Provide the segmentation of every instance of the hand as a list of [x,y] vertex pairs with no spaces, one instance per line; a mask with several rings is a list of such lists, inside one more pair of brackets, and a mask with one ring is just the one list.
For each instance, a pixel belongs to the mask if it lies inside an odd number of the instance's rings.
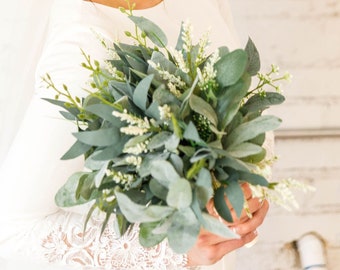
[[246,183],[242,185],[246,201],[247,200],[250,212],[252,216],[251,218],[244,210],[239,218],[237,218],[235,213],[227,199],[227,203],[231,210],[234,222],[233,223],[229,223],[223,220],[217,213],[211,198],[206,207],[209,214],[218,218],[238,234],[240,235],[240,239],[226,239],[203,229],[201,231],[197,241],[193,248],[187,253],[188,261],[188,266],[209,265],[213,264],[220,260],[227,254],[253,241],[257,236],[257,229],[262,223],[269,209],[269,205],[267,201],[260,201],[256,198],[253,198],[249,187]]

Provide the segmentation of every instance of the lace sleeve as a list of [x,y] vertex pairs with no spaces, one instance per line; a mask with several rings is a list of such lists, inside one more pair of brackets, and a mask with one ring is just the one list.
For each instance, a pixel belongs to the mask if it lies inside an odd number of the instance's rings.
[[[102,220],[99,218],[92,218],[89,222],[86,231],[83,232],[84,217],[76,213],[65,212],[61,210],[55,214],[48,217],[38,225],[34,229],[30,239],[25,239],[30,246],[35,245],[34,250],[35,255],[47,262],[68,265],[81,266],[83,270],[97,269],[95,270],[122,269],[141,270],[154,269],[163,270],[161,269],[173,270],[186,269],[187,260],[186,255],[181,254],[177,254],[170,249],[166,241],[152,248],[144,248],[139,243],[138,237],[139,231],[138,226],[134,226],[130,232],[121,237],[117,237],[114,231],[113,222],[110,222],[101,236],[101,228]],[[35,241],[38,233],[39,241]]]

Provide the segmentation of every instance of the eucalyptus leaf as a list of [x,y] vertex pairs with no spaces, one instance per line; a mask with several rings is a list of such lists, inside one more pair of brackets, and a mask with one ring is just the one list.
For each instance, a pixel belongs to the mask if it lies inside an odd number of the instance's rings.
[[247,101],[242,107],[242,111],[243,111],[247,112],[245,113],[262,111],[268,108],[273,105],[278,105],[284,102],[285,101],[285,97],[281,94],[276,92],[266,92],[264,96],[259,94],[255,94],[250,98]]
[[203,226],[206,230],[214,234],[227,239],[239,239],[240,237],[239,235],[235,233],[232,229],[227,226],[222,222],[218,219],[214,217],[209,214],[205,213],[202,213],[204,221]]
[[191,95],[189,100],[189,104],[192,110],[204,116],[215,126],[217,126],[218,119],[214,109],[210,106],[210,104],[203,99],[195,95]]
[[68,103],[64,101],[52,99],[46,98],[41,98],[46,101],[47,101],[52,104],[59,106],[63,108],[70,113],[76,117],[77,117],[80,112],[76,107],[72,106],[71,107],[67,105]]
[[63,111],[58,112],[67,120],[72,121],[74,121],[78,118],[69,112]]
[[172,207],[155,205],[147,206],[138,204],[132,201],[128,196],[123,193],[116,191],[115,193],[118,203],[120,209],[129,222],[134,223],[156,222],[161,220],[172,214],[174,210]]
[[142,246],[145,247],[150,248],[148,247],[153,247],[160,243],[165,239],[166,235],[167,234],[157,234],[153,233],[154,229],[155,229],[159,226],[160,222],[156,221],[158,222],[154,222],[144,223],[140,224],[139,229],[140,227],[139,234],[139,241]]
[[271,115],[265,115],[254,119],[248,122],[242,124],[236,128],[231,132],[227,138],[227,144],[229,145],[228,147],[239,144],[254,138],[260,134],[261,134],[268,131],[274,130],[279,127],[281,123],[281,119]]
[[215,64],[215,69],[217,74],[216,79],[220,87],[223,88],[235,84],[243,75],[246,69],[248,62],[248,55],[244,50],[240,49],[235,50],[222,56]]
[[172,136],[172,133],[167,131],[163,131],[159,133],[158,133],[151,138],[147,146],[147,148],[151,150],[154,149],[159,148],[163,146],[164,146],[165,142]]
[[84,143],[78,140],[71,146],[71,147],[61,158],[62,160],[66,160],[73,159],[83,154],[84,154],[91,149],[92,146]]
[[197,240],[198,235],[200,230],[200,224],[192,210],[190,208],[186,208],[175,212],[172,217],[172,223],[168,231],[168,241],[170,246],[176,253],[183,254],[187,252],[194,245]]
[[[91,173],[87,172],[79,172],[72,174],[66,182],[58,191],[55,196],[55,201],[58,206],[63,207],[69,207],[79,205],[86,203],[92,199],[90,198],[87,200],[81,197],[77,199],[76,198],[75,194],[79,184],[80,179],[83,177],[86,177]],[[95,194],[92,194],[94,199]]]
[[158,182],[167,187],[169,187],[171,183],[177,182],[180,178],[179,174],[176,171],[171,163],[165,160],[151,160],[149,166],[151,174]]
[[[228,199],[232,205],[237,215],[237,217],[240,217],[243,210],[245,201],[244,194],[240,185],[238,182],[239,181],[228,181],[228,184],[226,188],[225,189],[225,193]],[[238,177],[238,172],[237,174],[237,179]],[[229,176],[232,177],[232,176],[233,175]]]
[[168,188],[161,184],[156,180],[155,179],[151,179],[149,183],[149,187],[151,192],[157,197],[165,201],[166,201],[167,196],[168,192]]
[[112,115],[112,112],[116,110],[115,108],[106,104],[95,104],[85,107],[85,110],[92,113],[113,124],[114,126],[119,127],[121,126],[120,121],[119,119],[118,119]]
[[226,202],[225,192],[225,188],[222,186],[215,191],[215,194],[213,198],[214,202],[214,205],[216,210],[221,217],[228,222],[233,222],[233,218],[232,217],[231,212]]
[[113,128],[101,129],[93,131],[85,131],[76,133],[72,133],[79,141],[89,145],[98,146],[107,146],[115,144],[119,142],[120,138],[120,130],[117,128],[111,127]]
[[239,179],[239,180],[243,180],[253,185],[258,185],[267,187],[269,184],[269,183],[266,178],[258,174],[250,173],[251,172],[238,171]]
[[205,206],[213,195],[214,191],[213,190],[212,180],[210,172],[206,169],[202,168],[199,172],[197,177],[195,189],[196,191],[196,195],[201,208],[205,207]]
[[259,53],[255,45],[251,39],[252,38],[249,38],[245,48],[246,53],[247,51],[248,59],[248,65],[247,69],[248,73],[252,76],[255,76],[259,71],[261,67]]
[[221,91],[218,97],[217,107],[216,109],[219,121],[219,130],[224,130],[227,125],[233,120],[234,116],[238,113],[241,102],[245,96],[249,88],[251,81],[249,75],[245,75],[233,85]]
[[168,41],[166,36],[160,27],[151,21],[144,17],[130,16],[128,17],[135,23],[137,27],[141,29],[154,44],[160,47],[164,47],[166,46]]
[[240,144],[231,146],[227,149],[231,156],[235,157],[236,158],[241,158],[261,153],[263,150],[263,148],[262,147],[252,143],[246,142]]
[[194,124],[190,121],[185,130],[183,136],[185,139],[194,141],[194,142],[202,144],[205,144],[203,140],[201,139],[197,130]]
[[179,209],[183,209],[184,208],[189,207],[192,201],[192,193],[191,186],[188,180],[184,179],[185,178],[181,178],[176,181],[169,184],[169,191],[166,200],[168,205],[175,208]]
[[146,110],[148,99],[148,92],[150,88],[152,80],[154,76],[153,75],[149,75],[140,81],[136,87],[133,94],[133,101],[138,107],[144,111]]

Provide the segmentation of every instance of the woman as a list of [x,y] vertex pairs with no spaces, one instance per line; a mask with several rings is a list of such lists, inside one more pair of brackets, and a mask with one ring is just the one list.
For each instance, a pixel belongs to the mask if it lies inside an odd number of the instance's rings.
[[[2,165],[0,173],[0,185],[4,191],[0,197],[0,257],[12,259],[11,264],[19,258],[24,259],[25,269],[29,269],[27,258],[31,259],[32,269],[40,269],[37,263],[48,262],[40,268],[47,269],[55,264],[62,265],[60,269],[71,269],[75,266],[92,269],[184,269],[191,266],[212,265],[228,253],[252,241],[257,235],[256,230],[263,220],[268,210],[268,203],[251,198],[251,193],[245,185],[244,190],[254,217],[250,219],[244,213],[239,221],[230,225],[240,235],[240,239],[224,239],[202,230],[196,245],[186,254],[174,254],[164,242],[152,249],[143,249],[138,245],[137,229],[119,239],[114,238],[113,228],[109,226],[100,239],[100,220],[92,219],[84,236],[81,232],[87,208],[58,209],[54,202],[54,195],[71,173],[82,169],[83,163],[81,158],[65,162],[59,160],[62,155],[74,141],[71,134],[75,129],[74,125],[62,120],[56,108],[40,98],[54,95],[51,91],[46,90],[46,85],[41,82],[40,77],[49,73],[57,85],[67,84],[73,95],[81,96],[86,93],[82,90],[89,74],[79,66],[83,59],[80,52],[80,48],[95,59],[101,60],[106,58],[106,51],[102,49],[96,35],[107,40],[124,39],[123,31],[131,29],[131,22],[116,8],[127,4],[125,0],[98,0],[91,2],[79,0],[56,0],[52,8],[47,39],[37,69],[37,85],[36,90],[17,135]],[[192,21],[195,35],[199,36],[211,27],[211,40],[214,47],[227,44],[230,49],[238,48],[238,43],[233,28],[230,12],[225,0],[164,0],[132,0],[136,3],[135,14],[145,16],[158,24],[173,42],[177,39],[181,21],[188,18]],[[209,213],[216,216],[213,206],[211,202],[207,206]]]

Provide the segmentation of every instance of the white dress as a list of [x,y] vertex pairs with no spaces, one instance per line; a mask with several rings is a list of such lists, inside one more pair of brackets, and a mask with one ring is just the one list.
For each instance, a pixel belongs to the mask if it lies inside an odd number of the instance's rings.
[[[138,244],[137,229],[121,238],[114,237],[113,228],[109,226],[100,238],[100,217],[91,220],[85,235],[82,234],[84,219],[87,212],[86,206],[79,208],[59,209],[54,202],[54,195],[71,173],[81,170],[83,166],[82,158],[61,162],[60,158],[73,143],[74,139],[71,134],[76,129],[73,124],[62,119],[56,107],[40,99],[44,97],[53,97],[53,90],[46,90],[46,85],[42,83],[40,77],[49,73],[57,85],[67,84],[73,95],[86,95],[82,88],[86,86],[88,74],[79,64],[84,60],[79,49],[82,49],[94,59],[101,60],[107,58],[106,51],[101,46],[94,32],[109,40],[125,40],[124,31],[133,27],[130,21],[116,9],[80,0],[55,0],[50,12],[48,33],[36,71],[36,84],[35,91],[16,136],[3,159],[0,170],[0,185],[1,189],[0,200],[0,269],[65,269],[185,269],[186,257],[172,252],[165,241],[155,248],[146,250]],[[230,10],[226,0],[166,0],[156,7],[141,11],[135,11],[135,15],[142,15],[156,22],[167,34],[171,45],[175,45],[182,20],[190,19],[194,27],[194,34],[197,38],[210,29],[211,49],[225,44],[231,49],[238,48],[238,40],[234,32]],[[222,270],[225,266],[221,263],[211,268]],[[6,130],[3,125],[0,130]]]

